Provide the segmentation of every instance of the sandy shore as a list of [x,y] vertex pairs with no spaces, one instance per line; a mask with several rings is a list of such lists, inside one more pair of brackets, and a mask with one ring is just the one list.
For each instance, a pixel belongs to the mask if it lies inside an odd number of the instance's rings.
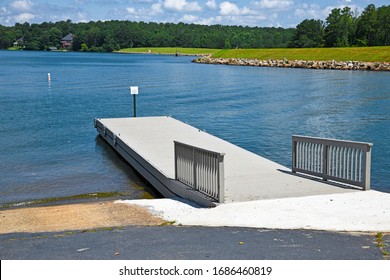
[[14,209],[0,211],[0,234],[22,232],[49,232],[73,230],[80,230],[137,225],[147,226],[166,224],[168,220],[177,225],[224,227],[245,227],[279,229],[303,229],[333,231],[368,232],[390,232],[390,194],[371,190],[372,191],[290,198],[252,201],[247,202],[222,204],[214,208],[200,208],[185,201],[171,199],[123,200],[87,203]]
[[163,219],[154,216],[145,209],[139,206],[133,205],[120,204],[109,201],[101,202],[74,204],[51,206],[25,208],[4,210],[0,211],[0,234],[20,232],[50,232],[72,230],[83,230],[99,228],[127,226],[132,225],[160,225],[164,223]]

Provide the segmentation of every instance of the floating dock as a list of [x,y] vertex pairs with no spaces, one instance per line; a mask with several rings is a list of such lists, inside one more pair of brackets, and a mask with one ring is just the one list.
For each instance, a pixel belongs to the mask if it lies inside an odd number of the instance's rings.
[[224,154],[224,188],[222,201],[226,203],[256,200],[308,196],[357,191],[352,188],[344,187],[292,174],[290,169],[198,129],[171,117],[141,117],[137,118],[125,118],[95,119],[95,126],[100,135],[148,181],[164,196],[169,198],[178,197],[185,198],[205,206],[214,206],[217,201],[175,179],[175,154],[174,141],[197,147],[206,150],[215,151]]

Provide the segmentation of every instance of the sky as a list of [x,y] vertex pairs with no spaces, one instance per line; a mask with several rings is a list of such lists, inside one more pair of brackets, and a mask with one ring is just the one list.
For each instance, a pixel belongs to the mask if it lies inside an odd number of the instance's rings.
[[74,23],[92,21],[123,20],[151,22],[165,22],[176,23],[181,22],[208,25],[217,24],[268,27],[294,27],[305,19],[320,19],[324,20],[332,9],[347,6],[361,13],[368,4],[373,4],[378,7],[385,5],[390,5],[390,0],[332,0],[328,1],[312,0],[0,0],[0,24],[7,26],[27,22],[31,23],[54,22],[70,19]]

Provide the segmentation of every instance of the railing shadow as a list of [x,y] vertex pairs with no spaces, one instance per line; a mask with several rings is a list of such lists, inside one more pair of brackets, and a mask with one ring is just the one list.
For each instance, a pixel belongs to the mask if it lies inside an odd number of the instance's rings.
[[295,172],[279,169],[277,169],[278,171],[289,175],[298,177],[314,181],[322,183],[344,189],[357,190],[362,190],[362,188],[355,186],[337,182],[328,180],[324,180],[323,178],[313,176],[300,173],[293,173]]

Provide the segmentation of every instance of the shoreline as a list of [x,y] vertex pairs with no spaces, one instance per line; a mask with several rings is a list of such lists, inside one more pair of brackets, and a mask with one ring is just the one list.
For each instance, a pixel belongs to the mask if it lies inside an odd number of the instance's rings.
[[220,204],[214,208],[201,208],[182,200],[165,199],[153,200],[125,200],[117,202],[145,208],[153,215],[167,221],[174,221],[174,225],[217,227],[231,227],[296,230],[314,230],[338,232],[349,232],[372,233],[376,232],[390,233],[390,194],[371,190],[369,191],[359,191],[348,193],[339,193],[299,197],[268,199]]
[[265,229],[311,230],[334,232],[390,233],[390,194],[372,190],[366,192],[359,191],[351,193],[322,195],[276,199],[269,199],[232,203],[221,204],[214,208],[200,207],[185,200],[164,198],[160,199],[118,199],[105,201],[83,202],[71,204],[47,205],[0,210],[0,217],[1,223],[0,234],[27,232],[31,233],[103,229],[131,226],[161,226],[168,225],[181,226],[258,228]]
[[171,224],[151,213],[146,209],[135,205],[126,205],[122,203],[117,203],[115,199],[109,201],[85,202],[70,204],[15,208],[13,209],[0,210],[0,222],[1,220],[0,234],[19,233],[25,232],[30,233],[51,232],[100,229],[109,229],[128,226],[159,226]]
[[325,61],[303,60],[272,59],[264,60],[253,59],[237,58],[213,58],[209,56],[202,56],[191,61],[195,63],[223,65],[241,66],[264,67],[296,68],[311,69],[321,69],[338,70],[383,71],[390,71],[390,62],[371,62],[349,61]]
[[207,56],[210,54],[193,54],[179,53],[181,52],[175,53],[166,53],[152,52],[154,51],[148,52],[131,52],[119,51],[115,51],[111,53],[122,54],[133,54],[150,55],[156,55],[173,56],[186,56],[190,57],[191,56],[196,57],[200,58],[199,57]]

